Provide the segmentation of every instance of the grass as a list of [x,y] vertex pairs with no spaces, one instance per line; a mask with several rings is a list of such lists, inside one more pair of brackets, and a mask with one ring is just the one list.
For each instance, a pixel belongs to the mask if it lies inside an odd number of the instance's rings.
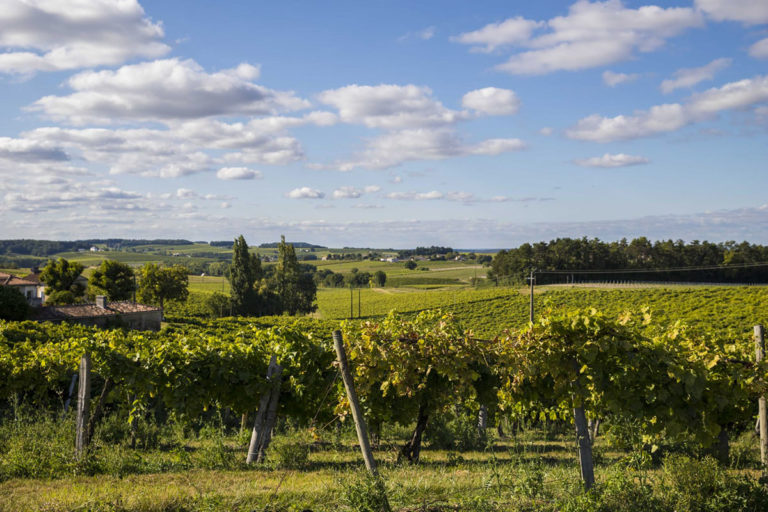
[[226,294],[229,294],[230,290],[230,286],[228,280],[222,276],[208,276],[202,277],[198,275],[194,276],[190,274],[189,279],[189,292],[218,292]]
[[[131,450],[124,445],[111,446],[110,464],[94,474],[60,474],[53,478],[12,478],[0,483],[0,512],[39,510],[51,512],[82,511],[143,512],[289,510],[337,511],[358,482],[364,465],[350,424],[345,426],[340,437],[331,429],[319,431],[321,437],[309,442],[309,460],[301,467],[282,467],[273,460],[255,468],[244,465],[247,435],[217,433],[206,426],[199,436],[165,435],[157,448]],[[393,510],[558,510],[572,498],[581,496],[576,445],[570,434],[560,434],[542,429],[523,430],[516,437],[498,438],[486,449],[457,452],[426,445],[419,466],[396,464],[396,450],[408,434],[408,428],[392,427],[385,431],[382,447],[375,453]],[[638,472],[627,465],[627,453],[611,447],[602,437],[595,443],[597,483],[611,483],[617,474],[651,483],[655,493],[667,492],[665,467],[656,465]],[[696,472],[707,470],[720,480],[746,475],[754,481],[757,477],[758,446],[750,437],[744,443],[747,460],[734,469],[712,467],[707,460],[679,459],[673,467],[684,477],[692,466]],[[307,441],[307,433],[279,433],[274,442]],[[54,436],[51,442],[63,445],[59,448],[71,452],[71,445]]]

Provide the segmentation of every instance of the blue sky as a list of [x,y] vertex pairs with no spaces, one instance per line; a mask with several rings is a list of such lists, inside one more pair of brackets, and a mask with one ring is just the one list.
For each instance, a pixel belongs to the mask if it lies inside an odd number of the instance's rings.
[[243,233],[251,244],[286,238],[335,246],[404,247],[431,243],[464,247],[505,247],[562,236],[674,238],[768,242],[768,0],[704,0],[650,3],[625,1],[579,2],[268,2],[37,0],[5,0],[0,15],[0,238],[182,237],[196,240],[227,239]]

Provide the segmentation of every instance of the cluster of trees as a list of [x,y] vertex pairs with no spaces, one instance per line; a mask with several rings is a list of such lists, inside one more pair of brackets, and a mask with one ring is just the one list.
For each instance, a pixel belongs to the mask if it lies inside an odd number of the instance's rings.
[[40,278],[46,285],[46,304],[52,305],[71,304],[92,300],[97,295],[105,295],[109,301],[120,301],[129,300],[135,295],[140,302],[164,306],[166,300],[185,300],[188,295],[188,274],[185,268],[177,265],[167,267],[152,263],[147,263],[136,271],[127,264],[112,260],[104,260],[94,271],[86,287],[80,277],[84,268],[80,263],[60,258],[56,260],[50,260],[42,270]]
[[451,247],[434,246],[426,247],[419,246],[414,249],[411,249],[398,251],[398,257],[401,259],[406,259],[415,256],[425,256],[430,257],[440,255],[444,255],[448,253],[455,253]]
[[315,301],[317,286],[312,274],[306,267],[299,264],[293,244],[286,244],[284,236],[277,247],[278,255],[276,265],[263,268],[259,255],[250,253],[247,243],[241,234],[235,241],[233,248],[233,257],[228,276],[231,287],[231,305],[234,314],[260,316],[287,313],[291,315],[309,313],[316,309]]
[[387,277],[386,273],[380,270],[373,273],[365,272],[361,272],[356,268],[351,268],[349,274],[336,273],[328,269],[319,269],[314,273],[315,281],[319,286],[338,288],[349,287],[359,288],[372,286],[377,287],[384,287],[386,283]]
[[0,240],[0,254],[29,255],[43,257],[59,253],[76,251],[80,249],[88,249],[95,245],[106,245],[113,248],[143,245],[192,245],[192,241],[177,239],[156,239],[152,240],[130,239],[91,239],[72,241],[59,241],[24,239]]
[[[584,237],[580,239],[560,238],[549,242],[525,243],[515,249],[503,250],[497,253],[493,259],[488,275],[490,279],[518,282],[523,280],[532,267],[539,270],[568,270],[595,271],[614,270],[618,271],[610,274],[581,274],[581,279],[622,279],[668,281],[711,282],[768,282],[768,266],[740,268],[690,271],[647,272],[620,273],[623,269],[648,270],[698,266],[725,266],[768,262],[768,247],[744,242],[738,244],[732,241],[721,243],[701,242],[697,240],[690,242],[666,240],[652,242],[645,237],[609,242]],[[565,276],[545,275],[537,276],[537,282],[558,282],[564,280]]]

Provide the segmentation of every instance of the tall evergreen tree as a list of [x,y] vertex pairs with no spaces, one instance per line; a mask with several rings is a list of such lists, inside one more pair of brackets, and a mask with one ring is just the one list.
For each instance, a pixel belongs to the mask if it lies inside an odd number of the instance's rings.
[[238,315],[259,314],[258,296],[254,287],[255,283],[262,278],[263,274],[261,266],[261,261],[258,255],[252,255],[244,238],[241,234],[234,242],[232,263],[230,267],[229,279],[231,287],[231,300],[233,309]]
[[292,315],[299,313],[309,313],[316,309],[314,303],[316,296],[316,285],[311,275],[302,271],[297,259],[293,245],[285,243],[285,237],[281,235],[281,241],[278,245],[278,259],[275,271],[275,277],[278,295],[282,304],[282,310]]

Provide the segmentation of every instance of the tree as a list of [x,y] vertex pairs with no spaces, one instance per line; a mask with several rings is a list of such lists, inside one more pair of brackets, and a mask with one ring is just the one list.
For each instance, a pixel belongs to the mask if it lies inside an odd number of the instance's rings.
[[234,312],[238,314],[253,314],[257,312],[258,306],[258,296],[254,287],[255,283],[263,277],[263,273],[259,256],[250,254],[245,238],[241,235],[235,241],[233,247],[233,256],[228,279],[231,286],[231,301]]
[[135,274],[133,270],[129,265],[113,260],[104,260],[98,268],[92,274],[89,283],[93,295],[106,295],[110,301],[129,300],[136,288],[135,281]]
[[41,281],[46,284],[47,303],[56,304],[70,304],[76,302],[83,295],[85,288],[81,283],[77,281],[83,270],[84,266],[77,262],[70,262],[62,257],[57,260],[50,260],[43,269],[40,276]]
[[150,263],[146,263],[139,271],[140,279],[138,291],[138,296],[140,301],[159,305],[162,309],[166,300],[185,300],[188,296],[188,276],[187,271],[183,266],[177,265],[170,267],[161,267],[156,264]]
[[378,270],[380,271],[376,271],[373,275],[373,282],[375,286],[380,287],[384,287],[387,279],[387,275],[384,271]]
[[406,269],[411,270],[413,270],[417,268],[417,264],[415,261],[411,260],[407,261],[406,261],[404,265]]
[[21,321],[27,318],[29,311],[29,306],[24,296],[19,290],[14,287],[8,286],[0,286],[0,319],[7,320]]
[[278,259],[275,269],[275,277],[277,292],[282,304],[282,310],[292,315],[299,313],[308,313],[317,309],[314,303],[316,296],[316,285],[311,275],[307,272],[303,272],[297,260],[293,245],[285,243],[285,237],[281,235],[281,241],[278,245]]

